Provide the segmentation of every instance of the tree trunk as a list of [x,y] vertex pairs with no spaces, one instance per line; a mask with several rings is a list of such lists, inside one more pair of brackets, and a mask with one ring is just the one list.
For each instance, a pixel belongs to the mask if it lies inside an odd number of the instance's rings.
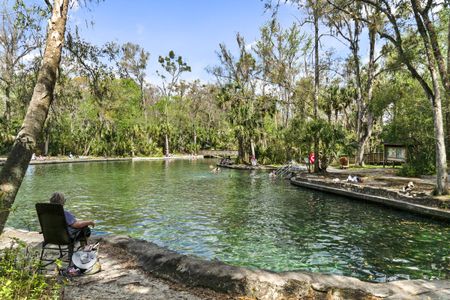
[[357,158],[356,156],[357,162],[359,161],[363,163],[361,164],[364,165],[364,155],[367,144],[372,134],[374,120],[372,112],[368,112],[367,120],[365,125],[362,129],[362,131],[361,136],[359,140],[358,145]]
[[[313,7],[314,27],[314,48],[315,46],[314,53],[314,120],[318,122],[318,113],[319,91],[319,83],[320,85],[319,76],[320,76],[319,69],[319,14],[317,4]],[[319,160],[319,137],[317,131],[314,134],[314,154],[316,158],[314,164],[314,173],[318,173],[320,171]]]
[[[447,43],[447,58],[441,51],[441,46],[439,43],[439,38],[434,25],[428,14],[431,8],[426,9],[420,8],[420,3],[415,0],[412,3],[416,13],[416,21],[419,16],[423,19],[424,33],[426,29],[427,36],[429,40],[434,58],[436,62],[442,84],[444,88],[445,94],[445,99],[447,104],[445,117],[447,126],[445,126],[446,130],[446,142],[447,152],[450,145],[450,83],[450,22],[448,22]],[[416,22],[420,22],[420,18],[419,20]]]
[[439,88],[438,86],[435,90],[437,94],[434,100],[433,107],[433,112],[435,129],[436,149],[436,165],[437,173],[435,195],[441,195],[448,194],[448,183],[447,162],[446,155],[444,134],[443,125],[443,121],[441,103]]
[[10,134],[9,131],[9,126],[11,119],[11,103],[10,92],[11,86],[10,88],[9,83],[8,81],[7,86],[5,89],[5,109],[4,113],[5,127],[5,132],[6,134]]
[[428,98],[431,100],[435,130],[434,129],[436,144],[436,182],[435,195],[441,195],[448,194],[448,174],[445,143],[445,134],[442,110],[441,90],[439,85],[438,74],[439,71],[447,96],[450,86],[447,74],[442,64],[443,60],[439,47],[436,35],[427,14],[429,12],[420,8],[420,3],[416,0],[412,0],[411,2],[418,30],[422,38],[423,43],[428,64],[428,69],[431,75],[432,91],[434,95],[427,93]]
[[167,132],[165,135],[165,156],[168,157],[169,157],[170,153],[169,148],[169,140]]
[[194,127],[194,131],[193,129],[194,133],[193,139],[194,147],[194,155],[197,155],[197,133],[195,125]]
[[142,108],[144,113],[144,117],[145,123],[147,126],[148,120],[148,115],[146,99],[145,97],[144,82],[145,81],[141,80],[138,82],[140,83],[141,101]]
[[289,119],[291,112],[290,113],[291,107],[290,98],[288,93],[289,93],[288,89],[287,88],[283,88],[283,94],[284,100],[286,104],[286,108],[285,125],[284,123],[285,128],[287,128],[289,123]]
[[90,151],[91,144],[93,140],[92,138],[85,147],[83,153],[84,156],[88,156]]
[[41,134],[53,97],[54,89],[57,77],[57,73],[61,57],[61,52],[64,39],[68,8],[69,0],[55,0],[53,4],[52,15],[48,25],[46,46],[44,54],[44,58],[27,112],[21,128],[16,138],[12,149],[0,173],[0,233],[2,233],[9,214],[10,210],[27,169],[39,135]]
[[433,84],[434,96],[435,94],[434,101],[432,101],[434,122],[435,129],[436,149],[436,170],[437,168],[436,182],[435,195],[443,195],[448,194],[448,174],[446,153],[445,140],[445,133],[443,125],[443,120],[441,100],[441,94],[437,76],[434,66],[430,61],[430,67],[431,79]]
[[[450,21],[448,22],[447,43],[447,73],[449,77],[450,75]],[[450,90],[450,85],[449,88]],[[449,104],[450,106],[450,103]]]
[[45,136],[44,149],[44,156],[47,156],[48,154],[49,146],[50,138],[48,132]]
[[365,106],[363,100],[363,91],[361,75],[361,71],[359,53],[359,43],[360,25],[359,21],[355,21],[353,36],[353,41],[350,46],[352,53],[353,58],[355,75],[356,85],[356,104],[357,106],[356,135],[358,139],[358,146],[356,158],[356,163],[359,167],[364,165],[364,150],[365,146],[364,139],[365,131],[364,133]]
[[252,138],[250,142],[251,150],[251,154],[252,158],[256,159],[255,149],[255,145],[253,140]]
[[[407,55],[403,46],[402,34],[396,17],[387,5],[388,9],[382,5],[388,2],[378,2],[366,0],[360,0],[383,12],[393,27],[393,36],[382,30],[377,31],[381,37],[388,39],[396,48],[400,59],[406,66],[412,76],[419,82],[432,105],[434,126],[434,134],[436,142],[436,167],[437,171],[436,186],[435,192],[439,195],[448,193],[448,179],[444,133],[442,107],[436,64],[441,72],[441,67],[436,62],[439,58],[439,47],[434,47],[438,44],[432,44],[438,41],[433,38],[433,33],[430,27],[426,28],[430,23],[426,16],[430,8],[423,10],[420,6],[421,2],[415,0],[411,0],[411,5],[416,22],[417,28],[422,39],[424,49],[427,59],[427,66],[431,78],[432,88],[430,88],[428,81],[422,77]],[[425,18],[425,25],[422,18]]]
[[447,103],[446,121],[446,125],[445,127],[447,131],[446,140],[446,146],[447,156],[450,157],[450,101],[448,98]]
[[246,160],[245,159],[246,154],[245,156],[244,142],[242,137],[238,137],[238,163],[242,163]]

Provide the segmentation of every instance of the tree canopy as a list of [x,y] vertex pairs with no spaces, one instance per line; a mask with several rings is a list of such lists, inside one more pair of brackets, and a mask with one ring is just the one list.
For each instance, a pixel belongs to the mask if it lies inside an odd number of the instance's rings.
[[[436,192],[442,194],[448,191],[447,165],[450,137],[450,10],[448,1],[384,0],[273,1],[264,0],[268,19],[255,43],[249,44],[240,33],[236,33],[236,45],[217,45],[217,64],[208,68],[213,79],[209,82],[184,79],[192,68],[183,53],[150,53],[140,45],[129,42],[120,45],[113,41],[100,45],[90,43],[74,28],[67,32],[56,84],[47,119],[37,139],[34,151],[37,155],[155,156],[173,153],[197,153],[202,149],[238,149],[238,160],[245,163],[254,157],[261,163],[284,163],[291,160],[302,161],[312,152],[317,152],[322,169],[341,156],[350,156],[359,166],[364,164],[365,154],[382,151],[383,142],[402,142],[410,151],[402,172],[412,175],[437,173]],[[48,8],[28,5],[19,0],[10,0],[3,8],[0,36],[0,88],[2,96],[0,103],[0,153],[6,155],[11,149],[30,103],[44,51],[44,21],[49,15]],[[284,29],[278,19],[278,8],[282,5],[293,5],[299,9],[298,20]],[[157,72],[161,82],[150,82],[146,75],[150,72]],[[332,43],[343,44],[348,51],[336,54]],[[152,59],[158,63],[157,70],[148,70]],[[32,60],[23,58],[31,52],[35,54]],[[368,46],[368,53],[363,52],[362,45]]]

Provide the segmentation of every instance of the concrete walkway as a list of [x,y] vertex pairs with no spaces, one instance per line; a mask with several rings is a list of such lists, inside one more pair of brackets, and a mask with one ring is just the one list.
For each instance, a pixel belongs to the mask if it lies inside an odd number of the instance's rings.
[[[389,167],[383,168],[382,167],[378,168],[356,169],[341,169],[329,166],[326,171],[332,174],[339,174],[369,176],[376,177],[381,179],[390,180],[397,180],[405,182],[413,181],[419,183],[426,184],[434,186],[436,183],[436,176],[430,175],[418,177],[404,177],[396,175],[396,173],[400,168],[393,168]],[[450,179],[450,172],[449,177]]]
[[[432,192],[435,186],[434,177],[420,178],[402,177],[395,174],[396,170],[391,168],[349,169],[339,169],[328,166],[326,174],[312,174],[304,172],[298,173],[296,177],[291,178],[291,183],[297,186],[340,195],[359,200],[374,202],[388,206],[422,215],[441,219],[450,222],[450,195],[438,196],[432,196]],[[353,183],[346,180],[349,175],[361,177],[362,181]],[[402,189],[410,182],[413,182],[414,186],[412,190],[406,192]]]
[[[322,180],[304,179],[300,177],[291,178],[291,183],[297,186],[307,188],[339,195],[351,198],[383,204],[383,205],[411,212],[424,216],[441,219],[450,222],[450,210],[437,208],[410,202],[408,198],[402,199],[396,199],[382,189],[375,190],[374,188],[365,187],[361,187],[357,185],[348,183],[344,184],[334,184],[337,186],[330,186],[330,184],[325,184]],[[384,191],[385,195],[379,194]]]

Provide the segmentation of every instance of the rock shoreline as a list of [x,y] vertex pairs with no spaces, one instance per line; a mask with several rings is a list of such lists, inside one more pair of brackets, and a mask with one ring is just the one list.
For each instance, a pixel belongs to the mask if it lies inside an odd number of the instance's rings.
[[[398,299],[450,299],[450,280],[408,280],[379,283],[366,282],[350,277],[299,271],[277,273],[263,270],[231,266],[219,261],[210,261],[191,255],[183,255],[147,241],[132,238],[127,236],[110,235],[92,238],[100,242],[100,260],[103,270],[95,275],[74,277],[65,288],[65,299],[139,299],[187,299],[191,300],[206,299],[253,299],[270,300],[293,299],[320,299],[335,300],[342,299],[355,300],[364,299],[368,300],[383,299],[389,300]],[[7,228],[0,238],[0,249],[5,246],[10,238],[18,238],[31,245],[36,245],[43,238],[36,232],[29,232]]]
[[376,283],[364,282],[358,279],[350,277],[307,272],[285,272],[277,273],[268,271],[232,266],[219,261],[209,261],[189,255],[182,255],[175,252],[158,246],[153,243],[124,236],[110,236],[101,238],[103,242],[122,249],[137,259],[138,265],[146,271],[159,277],[191,286],[206,288],[238,298],[244,296],[253,299],[356,299],[450,299],[450,280],[438,280],[434,281],[416,280],[397,281],[385,283]]

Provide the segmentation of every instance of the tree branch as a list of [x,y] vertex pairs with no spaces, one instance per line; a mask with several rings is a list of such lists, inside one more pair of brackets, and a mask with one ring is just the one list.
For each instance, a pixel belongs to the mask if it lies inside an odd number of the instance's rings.
[[53,7],[51,3],[50,4],[50,0],[44,0],[50,12],[52,11]]

